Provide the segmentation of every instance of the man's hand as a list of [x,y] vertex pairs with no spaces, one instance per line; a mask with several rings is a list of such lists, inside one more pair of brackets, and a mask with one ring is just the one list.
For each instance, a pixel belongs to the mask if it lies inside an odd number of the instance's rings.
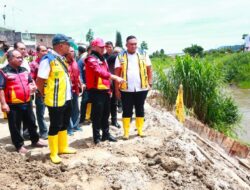
[[2,111],[3,112],[4,112],[8,113],[10,110],[10,109],[7,103],[1,105]]
[[153,83],[149,83],[149,90],[152,90],[153,85],[151,84]]
[[127,81],[124,80],[124,79],[115,75],[111,75],[111,79],[116,81],[120,84]]
[[82,84],[82,92],[86,89],[86,85],[84,84]]
[[37,88],[35,84],[36,83],[30,83],[29,85],[31,93],[32,94],[34,94],[36,92]]

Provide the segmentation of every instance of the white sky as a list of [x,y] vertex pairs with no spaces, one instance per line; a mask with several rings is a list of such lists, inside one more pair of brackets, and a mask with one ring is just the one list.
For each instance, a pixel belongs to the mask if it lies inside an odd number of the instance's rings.
[[180,52],[186,47],[192,44],[196,44],[200,45],[206,49],[214,48],[225,45],[243,44],[243,40],[241,38],[243,33],[250,33],[250,0],[146,0],[72,0],[68,1],[62,0],[0,0],[0,26],[4,26],[2,16],[5,4],[8,6],[5,8],[6,18],[6,26],[22,32],[53,33],[63,33],[79,41],[85,42],[85,36],[89,28],[92,28],[96,37],[101,37],[106,41],[108,40],[115,41],[115,36],[116,30],[121,32],[124,44],[127,35],[136,35],[140,43],[144,39],[149,45],[149,53],[162,48],[168,53],[175,53]]

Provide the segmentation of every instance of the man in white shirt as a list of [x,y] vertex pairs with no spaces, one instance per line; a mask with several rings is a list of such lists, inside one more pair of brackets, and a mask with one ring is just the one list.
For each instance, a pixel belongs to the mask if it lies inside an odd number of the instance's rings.
[[[24,43],[22,42],[15,42],[14,45],[14,49],[19,51],[21,54],[23,58],[23,61],[21,66],[27,69],[27,70],[30,74],[30,67],[27,59],[25,59],[27,55],[26,47]],[[6,59],[3,64],[0,65],[0,68],[2,68],[6,66],[7,64],[8,66],[8,60]],[[13,50],[13,47],[12,47],[7,51]]]
[[15,42],[14,47],[14,49],[18,50],[22,55],[23,57],[23,61],[21,66],[27,69],[30,74],[30,68],[29,63],[27,59],[24,59],[27,57],[27,53],[25,44],[22,42]]
[[126,42],[127,50],[122,52],[117,56],[115,64],[115,74],[123,78],[127,83],[120,86],[116,83],[116,94],[117,98],[122,100],[123,112],[123,121],[124,135],[124,139],[128,139],[129,137],[130,122],[132,115],[133,111],[133,107],[135,107],[136,117],[136,125],[138,132],[139,137],[143,137],[144,135],[142,130],[144,125],[144,105],[146,98],[148,92],[152,85],[152,75],[151,62],[147,54],[137,48],[137,40],[135,36],[128,36]]
[[50,122],[48,137],[50,152],[50,157],[52,162],[57,164],[61,162],[61,158],[57,154],[73,154],[77,151],[68,147],[68,143],[67,128],[69,126],[71,113],[71,100],[72,96],[71,85],[68,70],[68,66],[64,56],[69,53],[69,38],[62,34],[58,34],[54,36],[52,42],[53,46],[53,50],[51,52],[44,56],[39,65],[37,80],[37,87],[42,96],[44,96],[44,104],[48,107]]

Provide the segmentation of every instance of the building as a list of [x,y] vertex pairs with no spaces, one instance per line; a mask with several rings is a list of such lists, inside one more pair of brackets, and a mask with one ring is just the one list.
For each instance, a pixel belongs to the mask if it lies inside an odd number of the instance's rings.
[[52,40],[55,34],[49,34],[33,33],[29,33],[25,32],[27,33],[22,33],[22,42],[24,42],[27,47],[27,49],[36,49],[34,48],[38,45],[43,45],[47,47],[52,47]]
[[38,33],[40,34],[36,33],[37,34],[33,33],[34,36],[35,34],[36,44],[37,45],[43,45],[47,47],[52,47],[52,40],[55,34],[44,34]]
[[52,47],[52,38],[53,38],[55,34],[48,34],[36,33],[32,33],[24,32],[26,33],[17,32],[14,30],[0,27],[0,56],[2,56],[4,51],[4,48],[7,47],[13,46],[15,42],[20,41],[22,41],[26,46],[29,51],[30,49],[34,50],[37,45],[43,45],[47,47]]
[[16,40],[17,41],[21,41],[21,32],[15,32],[15,30],[8,29],[0,27],[0,55],[1,57],[9,46],[13,46]]

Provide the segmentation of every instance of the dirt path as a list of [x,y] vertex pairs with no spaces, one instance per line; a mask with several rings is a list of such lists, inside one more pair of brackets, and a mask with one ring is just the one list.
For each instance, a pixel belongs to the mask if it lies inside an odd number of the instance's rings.
[[[115,190],[122,189],[130,190],[143,189],[153,190],[170,189],[196,190],[207,189],[250,189],[250,171],[243,167],[239,166],[240,170],[235,168],[232,164],[220,156],[217,151],[209,147],[197,138],[197,136],[188,130],[183,128],[170,113],[165,112],[158,108],[154,108],[147,104],[146,107],[146,113],[145,132],[149,135],[145,138],[140,138],[136,136],[135,128],[133,123],[131,129],[131,136],[130,140],[126,141],[121,140],[122,131],[115,128],[111,128],[112,133],[120,138],[117,143],[111,143],[107,142],[103,143],[99,146],[93,146],[91,137],[92,131],[90,126],[83,126],[83,132],[79,132],[70,139],[71,145],[79,151],[76,155],[64,155],[62,164],[57,165],[51,164],[48,155],[48,149],[31,149],[31,153],[27,157],[21,156],[13,151],[6,134],[8,131],[6,126],[0,126],[1,133],[0,144],[0,189],[25,189],[60,190],[65,189],[69,190],[82,189],[86,190],[111,189]],[[231,162],[237,164],[235,160],[224,154]],[[213,144],[219,152],[224,152],[220,148]]]

